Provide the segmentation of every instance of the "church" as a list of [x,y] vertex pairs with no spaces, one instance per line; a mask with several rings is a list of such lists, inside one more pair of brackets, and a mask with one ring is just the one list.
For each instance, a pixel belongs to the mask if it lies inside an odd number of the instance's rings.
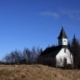
[[42,64],[49,65],[57,67],[65,67],[65,65],[73,65],[73,56],[69,49],[68,48],[68,38],[65,32],[63,26],[61,30],[61,31],[58,37],[58,46],[54,46],[46,48],[40,55],[38,59],[38,62]]

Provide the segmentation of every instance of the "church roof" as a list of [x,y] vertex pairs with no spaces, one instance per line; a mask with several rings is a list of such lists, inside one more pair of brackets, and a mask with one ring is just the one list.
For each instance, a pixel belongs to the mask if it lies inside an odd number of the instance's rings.
[[60,33],[60,36],[59,34],[58,39],[65,38],[67,38],[67,36],[63,28],[63,26]]
[[63,47],[59,46],[52,46],[54,47],[49,47],[44,50],[41,54],[40,56],[43,56],[48,55],[48,57],[52,57],[56,56],[61,49]]
[[47,48],[41,53],[39,57],[45,57],[43,56],[48,57],[55,57],[61,49],[62,48],[68,48],[68,46],[51,46],[53,47],[49,47]]

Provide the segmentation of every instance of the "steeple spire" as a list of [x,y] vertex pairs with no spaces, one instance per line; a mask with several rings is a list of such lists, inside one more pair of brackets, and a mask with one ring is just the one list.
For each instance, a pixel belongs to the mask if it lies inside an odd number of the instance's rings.
[[58,37],[58,44],[63,46],[67,46],[68,44],[67,36],[65,32],[63,26],[61,30],[61,31]]
[[60,33],[60,36],[59,34],[58,39],[67,38],[67,36],[65,32],[63,26]]

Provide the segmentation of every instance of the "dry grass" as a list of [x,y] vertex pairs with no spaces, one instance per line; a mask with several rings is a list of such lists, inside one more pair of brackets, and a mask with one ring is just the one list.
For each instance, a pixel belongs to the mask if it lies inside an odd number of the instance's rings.
[[63,70],[58,68],[54,68],[46,66],[40,65],[0,65],[0,80],[80,80],[80,70]]

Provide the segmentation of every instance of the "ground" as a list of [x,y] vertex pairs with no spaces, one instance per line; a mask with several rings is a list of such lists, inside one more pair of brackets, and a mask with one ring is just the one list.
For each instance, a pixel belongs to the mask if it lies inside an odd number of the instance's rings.
[[0,80],[80,80],[80,70],[64,70],[59,68],[55,68],[47,66],[39,65],[0,65]]

